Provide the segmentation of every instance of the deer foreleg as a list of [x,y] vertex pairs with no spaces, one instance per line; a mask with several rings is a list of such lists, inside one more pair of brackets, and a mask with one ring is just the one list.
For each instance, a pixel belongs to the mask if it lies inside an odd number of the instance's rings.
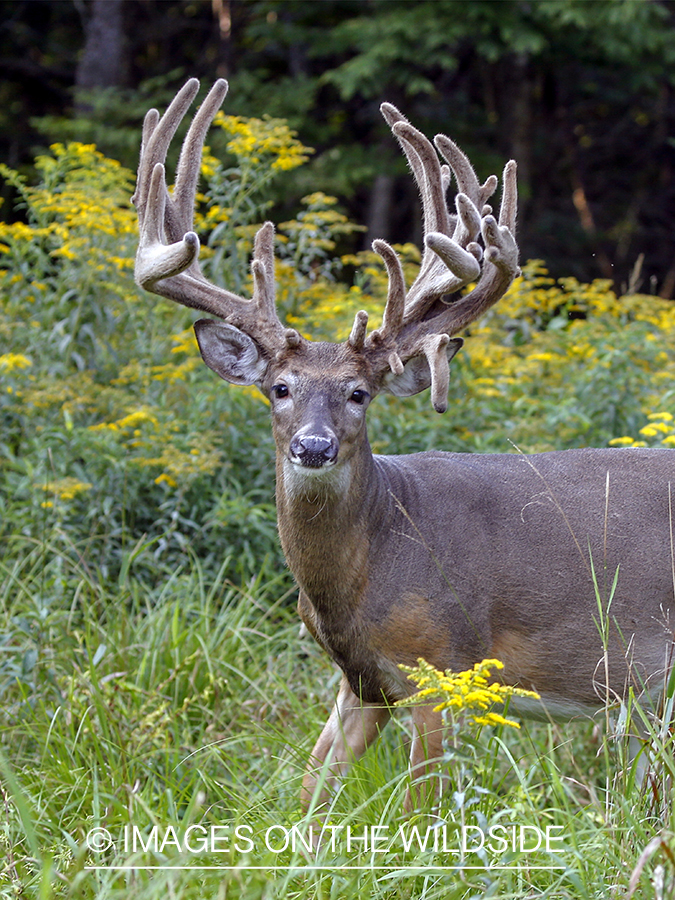
[[371,704],[362,702],[351,689],[347,680],[343,674],[336,703],[326,724],[312,752],[303,781],[301,800],[303,811],[307,810],[317,791],[317,786],[324,776],[323,765],[328,767],[320,792],[316,799],[317,809],[326,805],[339,782],[344,776],[352,763],[360,757],[390,719],[390,710],[382,704]]
[[413,726],[413,736],[410,759],[410,770],[412,783],[406,794],[403,807],[408,811],[422,807],[428,798],[439,798],[443,788],[443,778],[440,772],[434,773],[435,768],[443,756],[443,721],[441,712],[434,712],[432,704],[412,708]]

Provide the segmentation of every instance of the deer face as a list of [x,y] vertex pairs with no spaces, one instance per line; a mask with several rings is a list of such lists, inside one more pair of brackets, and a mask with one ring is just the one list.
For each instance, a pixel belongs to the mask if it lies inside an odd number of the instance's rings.
[[371,399],[379,389],[362,354],[345,344],[304,341],[279,353],[271,361],[265,361],[254,341],[246,335],[226,324],[205,320],[194,325],[205,362],[224,379],[234,384],[256,384],[270,400],[274,434],[279,456],[297,472],[304,472],[309,477],[339,466],[351,458],[365,438],[365,413]]
[[[340,466],[353,457],[359,447],[367,446],[365,430],[365,413],[371,399],[381,390],[404,398],[429,388],[431,381],[430,365],[425,355],[412,356],[398,373],[373,366],[373,356],[348,341],[341,344],[305,341],[298,336],[269,359],[253,338],[231,325],[211,320],[200,320],[194,324],[201,353],[207,365],[229,383],[244,385],[256,384],[270,400],[275,440],[280,459],[285,460],[296,473],[303,471],[309,477]],[[461,346],[462,340],[446,340],[442,350],[445,359],[450,360]]]
[[352,457],[365,438],[365,414],[371,398],[378,390],[370,379],[363,359],[346,345],[322,343],[305,343],[270,365],[263,387],[271,402],[274,434],[278,453],[298,471],[303,469],[308,477],[342,465]]

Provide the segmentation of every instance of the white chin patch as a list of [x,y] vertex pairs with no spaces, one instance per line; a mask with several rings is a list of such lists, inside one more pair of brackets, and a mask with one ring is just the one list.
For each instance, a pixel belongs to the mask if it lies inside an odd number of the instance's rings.
[[289,461],[297,470],[308,475],[310,477],[316,475],[320,475],[329,469],[333,468],[336,464],[337,460],[330,460],[323,463],[319,466],[308,466],[303,464],[301,460],[291,457]]
[[318,468],[308,468],[285,457],[283,465],[285,489],[291,494],[296,493],[303,493],[311,485],[327,489],[332,492],[340,493],[347,490],[349,485],[351,467],[349,461],[338,466],[334,460]]

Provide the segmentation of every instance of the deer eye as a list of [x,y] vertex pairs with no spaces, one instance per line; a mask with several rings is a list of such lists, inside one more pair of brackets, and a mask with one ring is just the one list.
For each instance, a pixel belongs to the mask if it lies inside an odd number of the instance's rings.
[[284,384],[277,384],[272,387],[272,392],[276,399],[283,399],[289,396],[289,391],[288,387]]
[[351,394],[350,399],[353,402],[361,406],[366,400],[368,396],[368,392],[364,390],[358,389]]

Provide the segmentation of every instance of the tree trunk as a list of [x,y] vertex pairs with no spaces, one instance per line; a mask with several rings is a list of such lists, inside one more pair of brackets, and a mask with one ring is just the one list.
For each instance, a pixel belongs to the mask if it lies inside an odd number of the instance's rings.
[[76,90],[80,91],[101,88],[122,86],[126,84],[128,69],[128,51],[124,28],[124,0],[93,0],[90,6],[88,17],[85,22],[85,45],[76,72]]
[[519,213],[523,218],[527,218],[527,208],[532,194],[531,183],[533,130],[532,101],[533,79],[527,55],[520,54],[515,57],[510,68],[511,82],[511,90],[507,94],[509,105],[511,155],[518,163],[519,201]]
[[391,213],[394,183],[393,177],[386,174],[378,174],[375,179],[370,195],[367,219],[367,231],[364,243],[365,249],[370,249],[373,240],[378,239],[389,240],[392,232]]

